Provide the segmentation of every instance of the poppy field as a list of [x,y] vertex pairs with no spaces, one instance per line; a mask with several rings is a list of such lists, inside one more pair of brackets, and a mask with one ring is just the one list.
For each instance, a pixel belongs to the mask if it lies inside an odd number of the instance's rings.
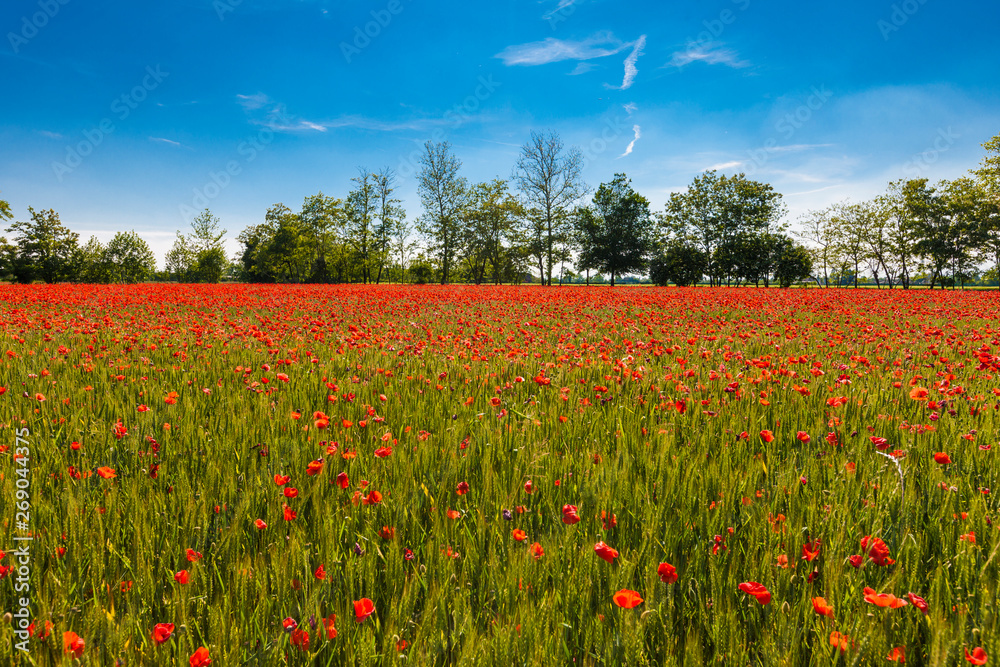
[[0,664],[37,665],[724,665],[986,664],[997,652],[997,438],[1000,409],[1000,319],[995,292],[384,286],[62,286],[0,286],[0,614]]

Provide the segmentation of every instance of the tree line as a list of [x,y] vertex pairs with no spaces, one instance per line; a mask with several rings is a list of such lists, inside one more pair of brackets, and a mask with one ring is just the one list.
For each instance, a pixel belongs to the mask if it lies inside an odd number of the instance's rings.
[[[891,182],[885,193],[866,202],[843,202],[802,216],[796,232],[790,232],[782,197],[770,184],[708,170],[696,176],[685,191],[672,194],[663,210],[655,212],[623,173],[592,190],[582,179],[583,153],[565,146],[557,133],[531,133],[509,176],[471,184],[448,143],[425,143],[416,180],[422,213],[411,223],[398,196],[394,171],[360,169],[343,199],[320,193],[306,197],[298,211],[278,202],[267,210],[263,222],[244,229],[238,236],[242,251],[231,261],[225,254],[221,221],[207,209],[192,221],[190,232],[179,232],[160,272],[148,245],[134,232],[120,232],[105,245],[93,237],[81,247],[77,234],[63,226],[56,211],[29,209],[29,220],[14,222],[7,229],[12,241],[0,237],[0,277],[16,281],[133,283],[152,279],[191,282],[327,283],[438,282],[561,284],[565,282],[616,282],[627,276],[646,275],[656,284],[790,285],[809,280],[823,287],[874,283],[877,287],[947,286],[1000,277],[1000,135],[982,145],[988,150],[981,166],[963,177],[931,185],[925,178]],[[9,205],[0,199],[0,222],[13,219]]]

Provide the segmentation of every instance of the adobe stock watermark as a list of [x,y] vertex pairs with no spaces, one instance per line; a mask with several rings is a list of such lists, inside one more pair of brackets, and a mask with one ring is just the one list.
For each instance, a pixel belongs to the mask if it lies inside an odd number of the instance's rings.
[[606,117],[599,135],[593,138],[581,148],[583,159],[583,168],[587,167],[603,154],[623,136],[630,132],[635,132],[635,125],[626,118],[615,116],[614,118]]
[[884,41],[888,41],[892,34],[900,30],[919,9],[929,0],[905,0],[891,6],[891,12],[888,19],[881,19],[875,23],[882,36]]
[[[695,48],[706,48],[712,45],[725,31],[727,27],[735,23],[739,14],[732,9],[727,8],[720,11],[716,18],[702,21],[704,28],[696,37],[687,41],[688,45]],[[751,6],[751,0],[730,0],[739,12],[745,12]]]
[[372,19],[363,25],[355,26],[351,43],[343,41],[338,45],[342,54],[348,64],[382,34],[382,31],[392,23],[393,19],[404,11],[405,7],[403,0],[390,0],[383,9],[369,11]]
[[215,10],[220,21],[224,21],[227,14],[234,12],[237,7],[242,4],[243,0],[213,0],[213,9]]
[[548,22],[551,29],[556,30],[557,26],[566,20],[576,12],[576,2],[571,0],[568,4],[563,1],[560,2],[559,6],[550,12],[544,15],[545,20]]
[[917,177],[931,166],[937,162],[942,154],[950,150],[961,136],[948,127],[947,129],[939,128],[932,144],[925,150],[914,155],[904,165],[903,169],[910,176]]
[[772,155],[781,151],[782,147],[779,143],[779,139],[789,140],[793,138],[797,131],[809,122],[813,117],[835,94],[824,85],[813,86],[810,94],[803,104],[799,105],[795,110],[785,114],[775,125],[775,130],[780,136],[773,136],[766,140],[759,149],[748,150],[747,175],[753,175],[768,162]]
[[72,0],[39,0],[37,4],[39,11],[23,16],[20,31],[16,33],[12,31],[7,34],[8,40],[14,53],[18,54],[22,46],[28,45],[29,41],[39,34],[60,11],[62,7],[68,4]]
[[254,161],[274,140],[278,128],[290,124],[290,119],[280,110],[272,116],[269,122],[255,134],[248,137],[237,145],[236,150],[239,159],[231,159],[218,171],[213,170],[209,172],[205,184],[193,190],[193,195],[190,204],[183,203],[179,205],[180,216],[190,225],[194,218],[224,191],[232,183],[233,179],[241,174],[246,166]]
[[[447,125],[435,128],[428,139],[435,144],[446,140],[449,128],[453,129],[458,127],[471,118],[503,83],[494,80],[493,74],[478,77],[478,84],[472,93],[461,102],[445,112],[441,118]],[[397,175],[400,181],[404,181],[417,173],[421,158],[424,154],[423,143],[420,147],[401,157],[396,170]]]
[[[116,128],[115,121],[112,117],[105,117],[95,126],[82,132],[84,139],[76,144],[67,146],[65,159],[61,162],[53,162],[52,167],[55,175],[60,183],[69,174],[82,164],[84,158],[92,154]],[[119,122],[125,121],[140,104],[170,75],[162,70],[158,64],[155,69],[151,66],[147,66],[145,75],[140,83],[127,92],[114,99],[110,105],[110,111]]]
[[12,539],[19,545],[9,554],[12,564],[6,568],[0,563],[6,574],[13,574],[14,592],[19,594],[15,600],[15,610],[12,614],[14,633],[19,641],[14,644],[16,649],[27,653],[31,633],[29,629],[32,622],[31,613],[31,556],[30,545],[34,538],[30,528],[31,498],[30,490],[31,482],[29,463],[31,455],[29,437],[29,429],[23,428],[16,432],[14,455],[15,462],[14,479],[16,501],[14,522],[15,534]]

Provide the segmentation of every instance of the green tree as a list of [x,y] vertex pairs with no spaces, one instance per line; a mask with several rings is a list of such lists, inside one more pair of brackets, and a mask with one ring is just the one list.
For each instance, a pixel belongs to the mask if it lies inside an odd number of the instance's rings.
[[1000,276],[1000,134],[982,145],[988,151],[982,161],[979,168],[972,172],[976,177],[982,196],[980,201],[983,245],[983,260],[993,262],[993,275]]
[[142,282],[153,276],[156,271],[156,263],[155,256],[146,242],[133,231],[129,232],[118,232],[104,248],[101,254],[101,259],[108,282],[123,284],[130,284]]
[[377,201],[374,175],[364,168],[359,168],[359,175],[351,180],[357,185],[348,195],[345,204],[348,225],[347,236],[354,250],[355,262],[360,270],[363,282],[367,284],[372,280],[373,267],[376,263],[374,250],[375,242],[373,231],[377,214]]
[[457,252],[459,248],[462,216],[468,204],[468,185],[466,179],[460,176],[461,161],[452,155],[449,142],[433,144],[430,140],[424,145],[425,151],[420,160],[422,168],[418,176],[418,191],[425,213],[418,219],[418,228],[429,240],[429,251],[436,256],[440,270],[441,283],[445,284],[451,279]]
[[351,269],[350,265],[351,251],[346,239],[347,217],[342,199],[327,196],[320,192],[305,198],[299,217],[302,226],[301,231],[307,246],[309,270],[308,281],[316,283],[345,282],[350,279]]
[[655,285],[664,286],[671,282],[682,287],[693,285],[701,281],[708,267],[709,259],[705,252],[693,245],[675,240],[668,243],[662,252],[653,258],[650,262],[650,278]]
[[653,249],[653,233],[648,201],[631,188],[630,180],[623,174],[616,174],[612,181],[601,185],[597,190],[590,206],[581,210],[578,222],[582,244],[580,253],[582,265],[610,274],[612,288],[617,277],[627,273],[641,272],[645,269]]
[[[578,201],[587,194],[588,189],[582,178],[583,158],[581,151],[575,148],[567,149],[556,132],[545,134],[532,132],[529,141],[523,146],[515,167],[514,181],[521,193],[531,226],[529,249],[536,260],[542,284],[551,286],[554,266],[560,259],[560,248],[565,248],[572,238],[573,224],[572,213]],[[566,250],[561,256],[569,256]]]
[[401,200],[395,197],[396,181],[395,172],[389,168],[385,168],[373,176],[375,193],[377,219],[373,231],[374,247],[373,252],[377,268],[375,282],[380,283],[384,276],[394,249],[394,240],[401,235],[404,242],[409,230],[406,224],[406,213]]
[[787,288],[798,282],[808,279],[812,274],[813,264],[812,255],[806,247],[795,243],[786,237],[788,243],[781,243],[781,249],[774,267],[774,278],[782,288]]
[[194,280],[193,274],[197,261],[197,255],[192,250],[185,236],[178,231],[174,244],[165,256],[165,266],[167,274],[173,279],[179,282],[188,282]]
[[82,283],[93,284],[105,283],[109,282],[108,275],[108,269],[105,256],[105,248],[96,237],[92,237],[78,251],[75,261],[75,272],[76,280]]
[[[725,276],[735,276],[734,267],[718,264],[719,259],[736,257],[735,248],[739,247],[741,238],[782,230],[779,221],[785,213],[782,197],[770,185],[747,179],[743,173],[729,177],[710,170],[696,177],[685,193],[672,193],[664,211],[660,216],[660,223],[667,234],[694,244],[711,258],[707,273],[712,285],[719,285]],[[717,255],[716,249],[727,244],[731,247]]]
[[7,201],[0,199],[0,221],[5,221],[9,220],[13,218],[13,214],[9,204]]
[[18,248],[12,271],[16,280],[22,283],[29,283],[35,280],[42,280],[47,283],[53,283],[58,281],[72,279],[73,261],[78,251],[78,235],[61,224],[58,214],[53,210],[36,211],[29,206],[30,221],[16,222],[6,230],[14,235],[13,240]]
[[943,280],[945,271],[952,257],[951,236],[951,221],[944,203],[936,188],[928,185],[928,180],[924,179],[912,179],[902,184],[901,189],[904,210],[916,239],[913,248],[916,255],[921,258],[925,270],[929,272],[930,289]]
[[833,217],[833,207],[810,211],[798,219],[803,231],[796,233],[800,238],[812,244],[810,251],[816,265],[822,268],[822,283],[817,274],[817,284],[829,289],[831,272],[840,264],[839,245],[837,241],[837,232]]
[[464,219],[464,255],[468,264],[471,280],[477,284],[490,280],[496,284],[504,282],[507,265],[511,263],[510,252],[516,252],[519,244],[519,222],[524,215],[523,206],[509,193],[507,181],[497,178],[490,182],[477,184],[471,189],[469,202]]

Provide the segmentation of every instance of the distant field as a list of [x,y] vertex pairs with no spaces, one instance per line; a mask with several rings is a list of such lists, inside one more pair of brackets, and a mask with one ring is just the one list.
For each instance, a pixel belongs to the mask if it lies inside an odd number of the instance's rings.
[[[0,437],[1,612],[15,613],[29,600],[31,637],[20,636],[17,616],[0,626],[0,664],[189,665],[209,655],[213,665],[660,665],[879,665],[904,654],[908,664],[965,664],[966,650],[997,654],[997,434],[1000,423],[1000,330],[995,293],[957,290],[552,289],[533,287],[158,285],[1,287]],[[27,566],[14,552],[28,544]]]

